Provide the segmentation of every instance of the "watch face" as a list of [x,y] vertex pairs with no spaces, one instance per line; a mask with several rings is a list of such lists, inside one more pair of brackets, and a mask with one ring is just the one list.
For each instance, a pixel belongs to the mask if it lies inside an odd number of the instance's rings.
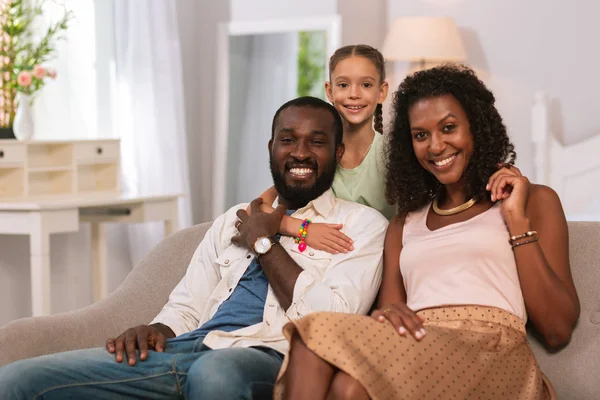
[[266,237],[265,237],[258,239],[255,245],[255,251],[259,254],[263,254],[265,253],[271,248],[272,244],[270,239]]

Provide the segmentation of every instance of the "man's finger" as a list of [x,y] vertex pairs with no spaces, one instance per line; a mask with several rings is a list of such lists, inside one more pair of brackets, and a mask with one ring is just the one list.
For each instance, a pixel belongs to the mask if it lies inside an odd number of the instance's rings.
[[128,362],[128,364],[132,366],[135,365],[137,356],[136,355],[137,340],[136,336],[136,332],[133,328],[126,333],[125,338],[125,349],[126,355]]
[[157,332],[155,333],[156,337],[155,351],[160,352],[164,352],[166,344],[166,339],[164,335],[160,333]]
[[241,209],[237,210],[236,214],[239,220],[243,222],[242,223],[246,221],[249,217],[245,210]]
[[251,209],[251,213],[255,214],[260,212],[260,206],[263,202],[263,199],[259,197],[253,200],[250,205]]
[[125,339],[123,334],[116,339],[115,344],[115,361],[119,363],[123,361],[124,355],[124,349],[125,345],[124,343]]
[[109,338],[106,342],[106,350],[111,354],[115,352],[115,341],[113,338]]
[[137,343],[139,350],[140,355],[140,359],[141,361],[146,359],[148,354],[148,329],[138,332],[137,339]]
[[283,215],[284,217],[286,211],[286,207],[284,205],[280,204],[275,208],[276,209],[272,212],[279,217],[283,218]]

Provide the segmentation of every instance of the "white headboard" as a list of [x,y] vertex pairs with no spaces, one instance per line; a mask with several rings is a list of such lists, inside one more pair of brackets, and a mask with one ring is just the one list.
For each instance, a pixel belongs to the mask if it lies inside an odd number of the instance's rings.
[[554,136],[552,127],[549,122],[549,103],[548,98],[544,92],[537,92],[534,97],[532,108],[532,139],[534,146],[534,183],[549,185],[559,194],[568,220],[600,220],[600,132],[596,135],[576,144],[564,145]]

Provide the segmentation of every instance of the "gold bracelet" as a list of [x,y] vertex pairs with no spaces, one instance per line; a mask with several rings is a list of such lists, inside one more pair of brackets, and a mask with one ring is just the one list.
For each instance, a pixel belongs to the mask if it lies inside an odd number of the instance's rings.
[[509,243],[512,244],[517,240],[527,237],[534,236],[532,235],[537,235],[537,231],[533,230],[519,235],[511,236],[509,239]]
[[512,243],[512,247],[513,249],[516,247],[527,244],[537,242],[539,238],[535,237],[534,238],[521,242]]

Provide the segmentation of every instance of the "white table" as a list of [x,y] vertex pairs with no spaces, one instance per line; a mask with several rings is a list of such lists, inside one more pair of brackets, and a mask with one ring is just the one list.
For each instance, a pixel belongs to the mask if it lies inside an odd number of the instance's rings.
[[79,231],[80,222],[91,222],[93,298],[94,302],[107,296],[107,256],[105,223],[138,223],[154,221],[164,221],[164,231],[165,237],[177,230],[179,194],[170,195],[135,196],[120,194],[122,195],[99,195],[64,197],[65,196],[17,200],[9,202],[0,202],[0,234],[30,235],[30,256],[32,316],[50,315],[50,234]]

